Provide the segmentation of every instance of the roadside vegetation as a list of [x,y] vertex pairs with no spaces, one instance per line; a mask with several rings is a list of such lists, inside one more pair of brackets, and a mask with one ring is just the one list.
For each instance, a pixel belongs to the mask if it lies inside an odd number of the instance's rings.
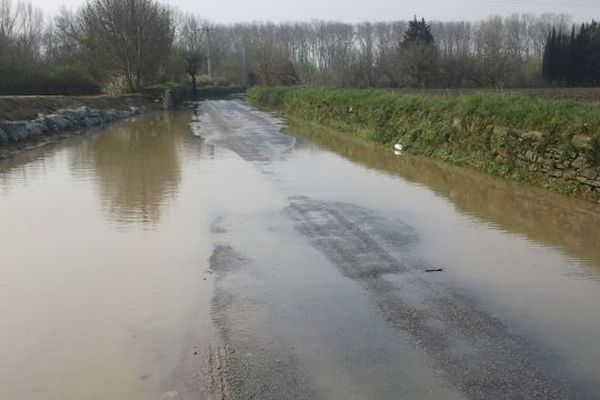
[[[493,16],[483,21],[429,22],[422,19],[403,20],[355,24],[322,21],[273,24],[265,23],[214,24],[196,15],[183,13],[164,2],[153,0],[88,0],[78,9],[61,8],[52,19],[30,4],[16,0],[0,0],[0,95],[132,93],[176,83],[193,96],[217,86],[294,85],[394,88],[493,88],[554,86],[575,83],[579,85],[597,85],[597,79],[572,80],[552,75],[552,62],[544,62],[544,54],[567,41],[563,33],[569,32],[573,21],[566,15],[545,14],[537,16],[527,14],[504,17]],[[573,40],[597,42],[595,24],[573,30]],[[598,70],[597,59],[587,57],[586,70]],[[546,54],[546,59],[557,59]]]
[[424,94],[408,94],[392,90],[372,89],[315,88],[303,87],[290,88],[284,87],[252,88],[247,95],[248,101],[261,106],[278,110],[311,120],[346,128],[350,126],[361,127],[360,136],[380,144],[390,144],[402,134],[404,125],[416,126],[422,122],[428,126],[418,126],[423,133],[430,133],[432,143],[441,140],[434,148],[443,143],[443,134],[459,121],[463,124],[476,124],[490,127],[499,126],[522,131],[533,130],[546,132],[548,142],[565,144],[576,134],[589,134],[595,137],[600,133],[600,108],[594,105],[562,100],[541,99],[537,96],[511,92],[479,91],[460,96],[440,94],[436,96]]
[[410,94],[401,94],[391,90],[371,89],[367,90],[299,87],[293,88],[275,87],[271,88],[252,88],[246,98],[257,106],[278,111],[291,118],[318,123],[338,130],[344,134],[391,148],[399,142],[407,152],[476,168],[495,175],[550,187],[562,193],[578,193],[585,189],[579,185],[578,176],[554,176],[555,164],[568,169],[580,156],[584,167],[596,172],[600,162],[600,108],[594,105],[562,100],[551,100],[523,94],[483,91],[461,96]]
[[185,15],[167,5],[153,0],[89,0],[79,9],[62,8],[55,18],[47,18],[30,3],[0,0],[0,95],[95,95],[103,92],[111,95],[148,92],[161,86],[167,86],[175,92],[193,96],[204,91],[224,93],[243,90],[244,80],[237,76],[234,81],[208,73],[206,22],[193,15]]
[[543,74],[546,80],[561,85],[596,85],[600,84],[600,24],[594,21],[589,24],[583,24],[577,29],[574,25],[568,35],[553,28],[552,32],[549,37],[545,48],[543,62]]

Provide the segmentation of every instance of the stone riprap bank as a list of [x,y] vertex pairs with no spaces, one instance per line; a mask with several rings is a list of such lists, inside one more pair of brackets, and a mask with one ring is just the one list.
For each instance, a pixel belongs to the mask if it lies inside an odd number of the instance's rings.
[[0,145],[8,145],[38,138],[45,135],[49,135],[96,126],[116,121],[147,112],[147,108],[142,106],[139,107],[133,106],[126,110],[117,110],[113,109],[105,110],[95,109],[87,107],[59,110],[51,114],[43,115],[39,115],[37,119],[29,120],[4,122],[0,122]]

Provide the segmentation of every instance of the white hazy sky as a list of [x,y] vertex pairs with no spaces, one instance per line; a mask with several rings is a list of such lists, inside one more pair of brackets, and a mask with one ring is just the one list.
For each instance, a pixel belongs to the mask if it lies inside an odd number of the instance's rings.
[[[453,0],[449,1],[431,0],[296,0],[169,0],[163,2],[202,16],[216,22],[274,21],[275,22],[320,19],[350,22],[390,20],[406,20],[416,14],[431,20],[474,20],[481,19],[493,14],[506,15],[513,13],[531,13],[540,14],[546,12],[570,14],[576,21],[588,21],[592,19],[600,19],[600,0]],[[76,7],[82,4],[85,0],[32,0],[33,4],[41,8],[48,14],[55,14],[61,5]]]

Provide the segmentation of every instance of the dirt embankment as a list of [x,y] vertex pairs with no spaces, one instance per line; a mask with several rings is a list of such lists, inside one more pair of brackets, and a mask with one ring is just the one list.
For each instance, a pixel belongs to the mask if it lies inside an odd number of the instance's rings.
[[81,107],[85,106],[96,109],[114,109],[123,110],[133,106],[138,107],[143,106],[150,107],[156,104],[142,96],[136,95],[121,96],[115,97],[102,95],[100,96],[79,96],[75,97],[69,96],[0,96],[0,121],[8,121],[29,120],[37,118],[38,114],[50,114],[59,109],[68,109]]

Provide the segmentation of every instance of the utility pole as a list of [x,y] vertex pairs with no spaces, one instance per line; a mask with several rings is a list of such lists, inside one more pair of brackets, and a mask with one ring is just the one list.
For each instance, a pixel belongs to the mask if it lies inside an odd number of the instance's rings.
[[247,79],[248,73],[247,75],[246,58],[246,53],[245,42],[242,42],[242,84],[246,84],[247,83]]
[[207,57],[208,75],[211,80],[212,80],[212,66],[211,53],[211,49],[210,32],[214,29],[212,29],[208,26],[204,28],[205,33],[206,31],[207,39]]

